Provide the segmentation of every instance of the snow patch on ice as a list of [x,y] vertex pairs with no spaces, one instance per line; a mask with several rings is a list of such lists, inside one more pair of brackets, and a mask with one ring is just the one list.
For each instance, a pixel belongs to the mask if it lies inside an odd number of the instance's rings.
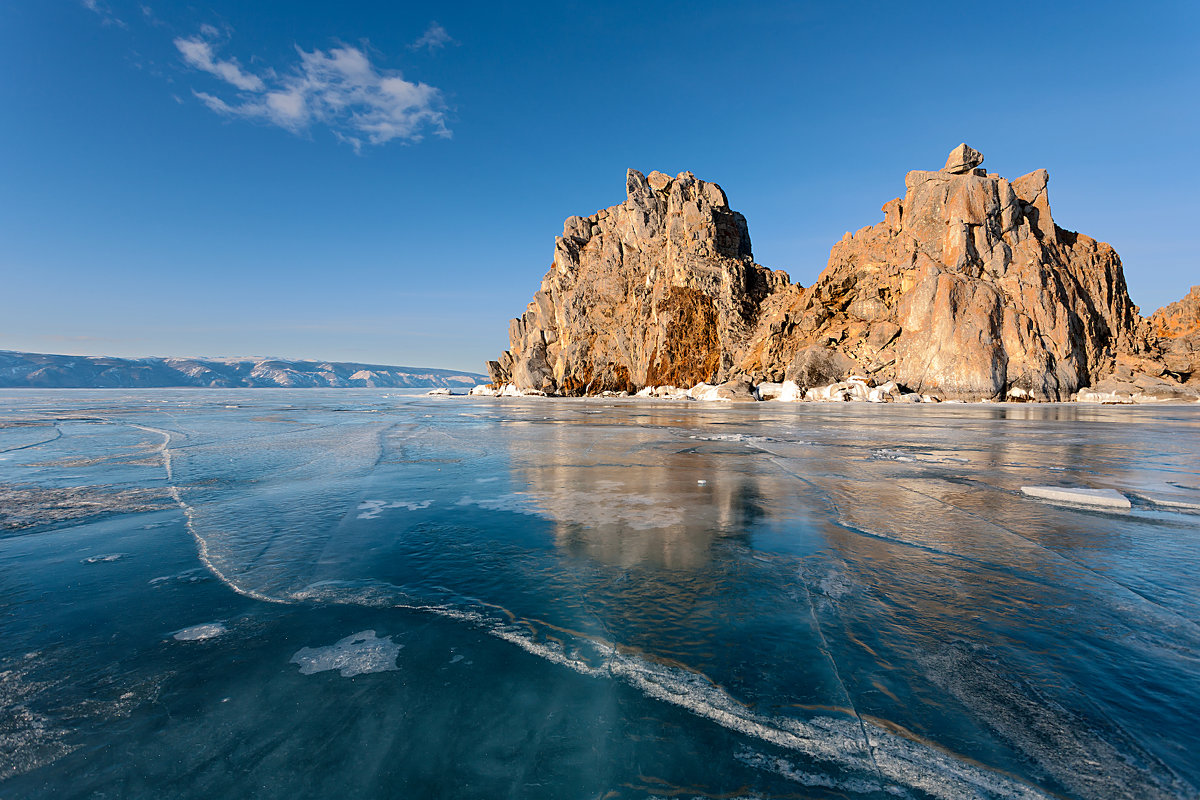
[[411,511],[427,508],[431,505],[432,501],[428,500],[415,502],[411,501],[365,500],[360,503],[357,510],[361,513],[357,514],[357,519],[375,519],[385,510],[402,508]]
[[112,553],[110,554],[98,555],[89,557],[82,559],[80,563],[85,564],[109,563],[117,561],[128,555],[124,553]]
[[197,625],[185,628],[171,634],[176,641],[200,641],[215,638],[227,632],[225,625],[219,622],[211,622]]
[[390,637],[377,638],[374,630],[366,630],[344,638],[332,645],[314,648],[304,647],[294,655],[290,662],[300,665],[300,674],[307,675],[330,670],[339,670],[342,677],[353,677],[361,674],[397,670],[396,659],[403,646],[392,642]]

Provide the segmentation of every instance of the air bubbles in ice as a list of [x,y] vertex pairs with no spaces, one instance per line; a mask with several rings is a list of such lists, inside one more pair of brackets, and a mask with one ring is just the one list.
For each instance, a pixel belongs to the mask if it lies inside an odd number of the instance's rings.
[[403,646],[392,642],[390,637],[376,637],[374,630],[366,630],[347,637],[329,646],[313,648],[302,648],[292,657],[291,662],[299,665],[301,674],[307,675],[337,669],[343,677],[352,677],[362,674],[393,670],[397,670],[396,661],[399,651]]

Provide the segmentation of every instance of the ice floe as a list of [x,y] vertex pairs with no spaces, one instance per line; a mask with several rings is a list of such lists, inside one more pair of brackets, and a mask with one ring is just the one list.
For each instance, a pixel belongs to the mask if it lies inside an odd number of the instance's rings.
[[314,648],[301,648],[289,662],[300,665],[300,674],[307,675],[330,670],[339,670],[342,677],[352,677],[362,674],[397,670],[396,659],[403,646],[393,642],[390,637],[376,637],[375,630],[366,630],[341,639],[333,645]]
[[1034,486],[1022,486],[1021,491],[1028,496],[1053,501],[1110,508],[1131,509],[1131,503],[1127,497],[1119,492],[1109,489],[1094,489],[1074,487]]

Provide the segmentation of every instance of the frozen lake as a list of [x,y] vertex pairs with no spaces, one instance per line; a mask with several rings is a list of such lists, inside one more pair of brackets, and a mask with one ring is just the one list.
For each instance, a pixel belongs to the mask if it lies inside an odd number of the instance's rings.
[[[254,797],[641,798],[660,797],[1197,798],[1200,772],[1200,408],[1004,405],[719,404],[408,396],[382,390],[0,391],[0,797]],[[1022,493],[1022,486],[1116,491],[1132,508],[1075,504]]]

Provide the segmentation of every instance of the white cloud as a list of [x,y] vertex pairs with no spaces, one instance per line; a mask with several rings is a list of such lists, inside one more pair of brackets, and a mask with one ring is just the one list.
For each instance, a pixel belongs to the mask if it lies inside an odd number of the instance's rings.
[[455,43],[455,41],[448,33],[445,28],[435,21],[432,21],[429,25],[424,34],[416,41],[409,45],[410,49],[417,50],[424,48],[431,52],[437,49],[442,48],[451,43]]
[[207,41],[198,37],[187,39],[181,37],[174,40],[174,44],[189,65],[217,76],[239,89],[251,92],[262,92],[265,88],[262,79],[244,71],[235,59],[227,60],[215,60],[212,45]]
[[218,32],[202,29],[201,36],[175,39],[176,46],[187,65],[216,76],[238,91],[224,98],[208,92],[193,91],[194,95],[213,111],[226,116],[262,120],[299,134],[318,123],[331,129],[337,138],[359,150],[365,144],[381,144],[394,140],[417,142],[428,132],[448,138],[441,92],[435,87],[405,80],[398,70],[377,69],[362,50],[350,46],[308,51],[297,47],[298,62],[285,71],[265,70],[255,74],[243,68],[236,59],[218,59],[213,41]]

